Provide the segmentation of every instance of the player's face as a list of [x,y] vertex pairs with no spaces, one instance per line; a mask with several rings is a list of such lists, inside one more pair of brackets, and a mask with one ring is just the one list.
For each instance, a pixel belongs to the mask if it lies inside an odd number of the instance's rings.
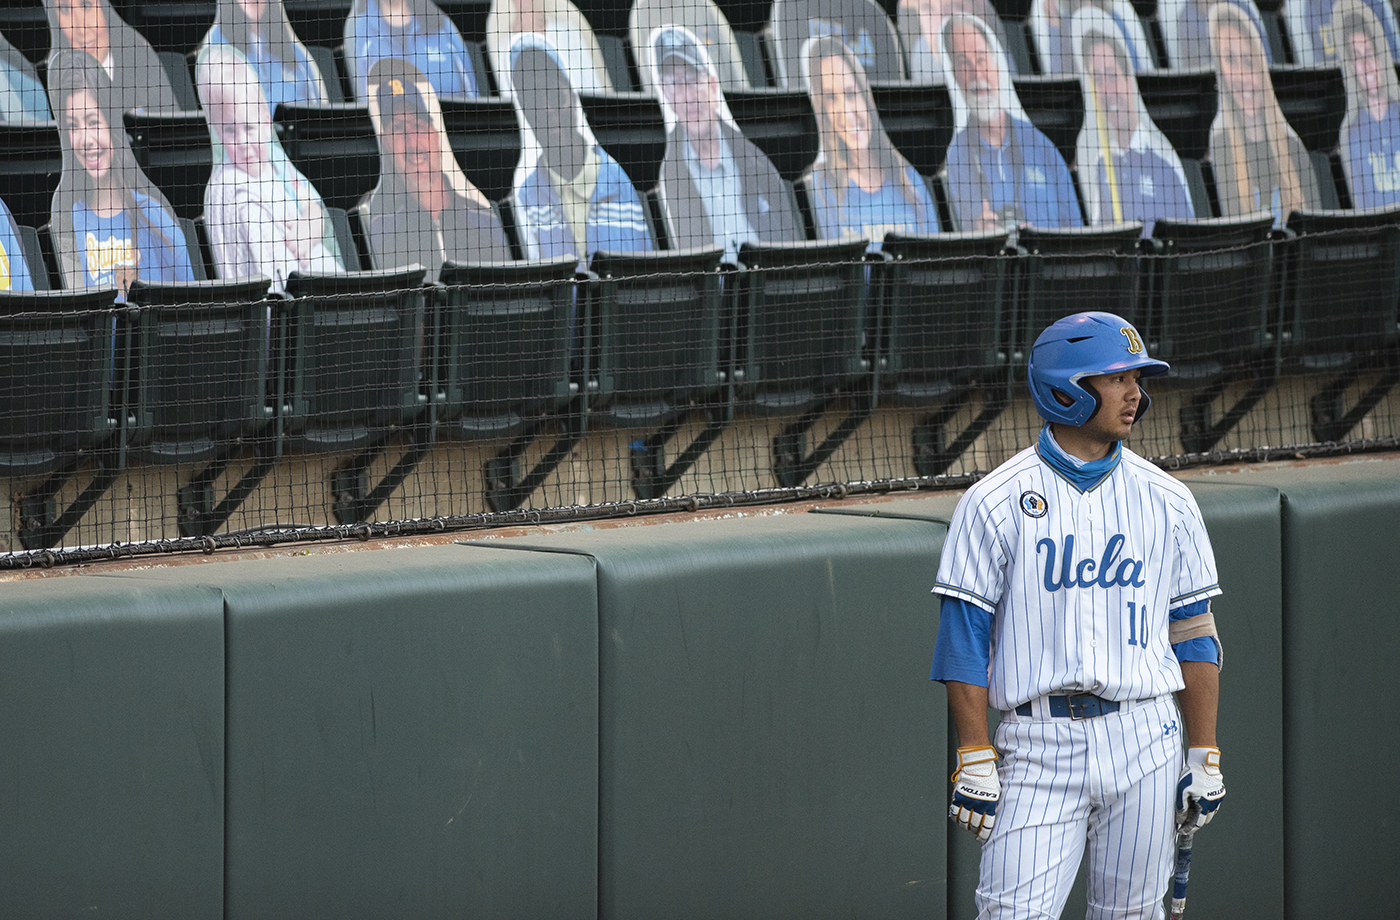
[[426,115],[405,113],[391,117],[388,133],[389,147],[396,169],[411,182],[429,180],[442,172],[442,158],[438,135],[431,120]]
[[109,55],[109,39],[105,14],[99,0],[57,0],[56,9],[59,26],[73,47],[86,52],[101,62]]
[[1099,396],[1099,409],[1082,427],[1083,433],[1103,443],[1125,440],[1130,433],[1136,414],[1141,395],[1138,382],[1141,375],[1141,370],[1125,371],[1086,378],[1082,383],[1092,388]]
[[1091,46],[1085,63],[1099,104],[1116,135],[1116,141],[1121,146],[1126,145],[1136,127],[1136,110],[1133,85],[1111,43],[1100,42]]
[[210,113],[229,162],[236,168],[251,176],[260,176],[269,163],[268,152],[272,131],[271,123],[266,104],[249,92],[231,88],[229,96],[212,105]]
[[69,97],[65,107],[65,125],[76,160],[92,179],[101,180],[109,175],[113,160],[113,148],[110,129],[106,119],[89,91],[83,89]]
[[717,80],[712,75],[687,67],[662,67],[661,76],[661,87],[667,101],[689,136],[708,136],[712,131],[718,112],[719,89]]
[[1363,31],[1356,31],[1347,36],[1347,43],[1351,60],[1358,84],[1366,96],[1368,102],[1374,102],[1383,97],[1385,92],[1381,72],[1380,65],[1369,37]]
[[872,120],[862,87],[855,74],[842,57],[833,56],[821,59],[819,69],[819,93],[825,110],[840,143],[850,150],[867,150],[871,142]]
[[974,115],[981,121],[992,121],[999,109],[1000,74],[990,46],[979,28],[967,22],[957,21],[952,25],[949,35],[949,49],[955,79]]
[[1218,29],[1218,52],[1220,77],[1226,91],[1248,122],[1256,121],[1263,105],[1263,62],[1254,43],[1238,26],[1227,22]]

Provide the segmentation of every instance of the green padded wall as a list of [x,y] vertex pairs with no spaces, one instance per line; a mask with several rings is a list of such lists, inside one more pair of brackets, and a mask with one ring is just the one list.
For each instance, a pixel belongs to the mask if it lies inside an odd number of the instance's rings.
[[224,694],[222,605],[218,592],[194,587],[167,588],[133,580],[79,576],[0,584],[0,869],[0,918],[84,917],[141,920],[160,916],[214,920],[222,916],[224,760]]
[[588,559],[497,553],[451,545],[198,566],[170,577],[216,583],[225,596],[229,645],[227,919],[310,917],[423,920],[427,918],[588,918],[596,914],[597,828],[597,625],[595,579]]
[[1397,683],[1396,653],[1400,638],[1400,462],[1362,459],[1295,469],[1266,468],[1217,478],[1230,482],[1268,485],[1282,492],[1284,616],[1284,705],[1283,794],[1287,915],[1290,920],[1321,920],[1340,916],[1364,920],[1396,917],[1395,875],[1400,858],[1400,787],[1394,782],[1400,739],[1387,710]]
[[583,554],[596,560],[601,624],[600,915],[608,920],[822,917],[939,920],[945,901],[942,782],[946,729],[943,708],[927,688],[927,657],[938,623],[927,589],[944,529],[919,522],[870,522],[855,518],[784,516],[606,530],[482,544]]
[[[1270,487],[1187,481],[1198,501],[1215,550],[1224,596],[1214,601],[1227,651],[1228,668],[1223,674],[1219,737],[1226,756],[1227,805],[1219,820],[1197,838],[1191,894],[1193,907],[1217,916],[1279,917],[1283,912],[1282,764],[1281,540],[1278,490]],[[966,920],[976,916],[974,898],[980,850],[972,836],[947,823],[951,919]],[[865,515],[890,520],[913,518],[946,523],[961,493],[825,508],[820,513]],[[1087,907],[1082,871],[1064,911],[1064,917],[1082,917]]]

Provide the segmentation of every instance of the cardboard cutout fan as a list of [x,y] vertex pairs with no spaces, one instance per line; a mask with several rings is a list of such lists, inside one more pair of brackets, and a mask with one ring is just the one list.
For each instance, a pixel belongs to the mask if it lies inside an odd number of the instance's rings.
[[1341,0],[1334,9],[1335,34],[1339,43],[1348,99],[1347,114],[1340,129],[1342,162],[1354,208],[1392,206],[1400,202],[1400,92],[1393,60],[1380,23],[1369,6],[1356,0]]
[[408,61],[385,57],[371,67],[368,78],[369,108],[380,144],[381,179],[363,206],[374,267],[385,269],[417,264],[427,267],[429,280],[435,281],[444,261],[489,262],[510,260],[509,248],[500,220],[484,195],[465,178],[452,153],[436,96],[426,76]]
[[432,0],[356,0],[346,21],[344,41],[346,67],[354,93],[361,102],[370,102],[372,94],[367,85],[374,65],[382,59],[406,59],[426,77],[436,95],[445,98],[467,99],[485,95],[487,91],[484,75],[478,74],[459,30]]
[[[68,52],[86,53],[100,66],[111,85],[113,111],[120,113],[136,108],[174,110],[179,108],[168,76],[155,52],[145,38],[117,15],[107,0],[44,0],[50,28],[52,50],[47,68],[52,71],[58,58]],[[63,117],[55,111],[55,119]]]
[[878,251],[886,233],[936,233],[939,229],[935,204],[922,178],[895,148],[882,127],[864,71],[854,54],[839,40],[830,37],[809,40],[803,50],[803,70],[819,126],[820,152],[809,177],[818,234],[821,238],[864,238]]
[[643,203],[632,182],[620,165],[596,142],[559,52],[538,34],[518,35],[509,55],[514,101],[522,130],[522,159],[516,172],[514,199],[526,257],[533,259],[550,259],[572,254],[584,263],[596,250],[650,251],[653,247]]
[[1080,11],[1096,10],[1111,24],[1119,36],[1128,55],[1132,73],[1154,70],[1146,34],[1132,4],[1127,0],[1034,0],[1030,20],[1031,29],[1042,70],[1046,74],[1077,74],[1073,24]]
[[1380,31],[1392,59],[1400,54],[1400,31],[1395,12],[1387,0],[1285,0],[1282,11],[1292,40],[1295,58],[1298,63],[1314,66],[1339,66],[1345,56],[1346,37],[1341,33],[1337,12],[1340,8],[1358,3],[1366,7]]
[[743,242],[781,242],[802,240],[802,225],[791,204],[789,192],[772,163],[737,127],[725,101],[716,69],[697,36],[684,26],[668,25],[653,29],[644,45],[649,84],[655,86],[667,127],[667,146],[661,169],[660,196],[679,248],[721,245],[732,260]]
[[259,275],[271,278],[274,290],[281,290],[289,273],[322,274],[345,272],[345,265],[324,205],[315,187],[290,164],[275,134],[257,70],[232,45],[218,44],[204,48],[197,65],[197,87],[211,130],[213,170],[205,192],[205,220],[219,278],[233,279]]
[[320,104],[328,101],[323,75],[292,29],[280,0],[219,0],[216,18],[201,47],[201,61],[210,47],[227,46],[235,49],[255,72],[271,115],[279,103]]
[[940,37],[940,49],[954,110],[956,130],[947,155],[947,179],[949,194],[959,229],[966,231],[1009,230],[1022,225],[1050,227],[1081,226],[1082,218],[1067,165],[1051,141],[1030,122],[1015,93],[1007,56],[990,28],[978,17],[956,13],[945,21]]
[[1072,23],[1074,58],[1084,98],[1085,121],[1077,142],[1076,163],[1089,224],[1142,222],[1147,236],[1157,218],[1188,219],[1194,216],[1186,180],[1178,155],[1150,118],[1142,102],[1133,73],[1129,50],[1117,23],[1101,9],[1086,5],[1076,13]]
[[[1157,18],[1162,30],[1170,69],[1178,71],[1210,70],[1214,67],[1209,26],[1211,10],[1220,3],[1228,3],[1249,19],[1260,36],[1264,34],[1263,22],[1252,0],[1158,0]],[[1265,58],[1269,65],[1273,64],[1272,49],[1264,44]]]
[[132,281],[189,282],[194,278],[185,237],[166,198],[152,185],[135,162],[123,129],[115,91],[104,69],[87,53],[68,51],[54,54],[48,72],[50,103],[58,122],[64,167],[51,207],[51,230],[65,287],[113,286],[124,294]]
[[728,21],[712,0],[638,0],[632,7],[629,19],[629,31],[632,45],[637,55],[643,83],[650,92],[657,89],[653,68],[646,64],[646,52],[657,29],[670,26],[681,27],[689,31],[703,51],[724,90],[743,90],[751,88],[739,49]]
[[807,43],[813,39],[830,38],[846,46],[868,79],[879,82],[897,82],[905,79],[898,34],[884,9],[873,0],[774,0],[768,26],[777,67],[779,84],[791,89],[800,89],[806,86],[803,65]]
[[1006,47],[1006,38],[1003,26],[989,0],[903,0],[898,7],[898,26],[908,57],[911,80],[923,83],[942,83],[945,78],[938,36],[947,17],[956,13],[975,15],[991,28],[1001,46]]
[[1283,115],[1273,91],[1263,41],[1249,16],[1232,3],[1220,2],[1210,10],[1209,29],[1219,88],[1219,107],[1211,132],[1209,149],[1222,216],[1238,216],[1263,211],[1272,213],[1280,227],[1294,209],[1320,207],[1320,196],[1308,152]]
[[515,49],[523,37],[534,36],[532,40],[550,47],[577,91],[587,93],[607,92],[613,88],[597,39],[586,17],[568,0],[493,0],[487,23],[487,39],[492,64],[501,93],[507,96],[512,95],[511,75]]

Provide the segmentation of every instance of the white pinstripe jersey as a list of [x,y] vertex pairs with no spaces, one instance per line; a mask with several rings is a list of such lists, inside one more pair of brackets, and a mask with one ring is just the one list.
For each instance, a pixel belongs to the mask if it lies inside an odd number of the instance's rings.
[[1024,450],[973,486],[957,505],[945,542],[934,592],[970,602],[992,613],[989,703],[1005,711],[1050,692],[1085,691],[1113,700],[1144,699],[1183,688],[1180,668],[1168,640],[1169,610],[1220,594],[1211,545],[1194,498],[1184,486],[1125,448],[1112,472],[1084,493],[1043,462],[1034,447]]

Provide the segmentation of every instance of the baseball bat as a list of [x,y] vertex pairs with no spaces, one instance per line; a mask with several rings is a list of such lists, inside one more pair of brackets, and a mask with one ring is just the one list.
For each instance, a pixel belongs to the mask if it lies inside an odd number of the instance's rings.
[[1171,900],[1170,920],[1181,920],[1184,914],[1194,834],[1196,830],[1193,822],[1178,832],[1176,861]]

